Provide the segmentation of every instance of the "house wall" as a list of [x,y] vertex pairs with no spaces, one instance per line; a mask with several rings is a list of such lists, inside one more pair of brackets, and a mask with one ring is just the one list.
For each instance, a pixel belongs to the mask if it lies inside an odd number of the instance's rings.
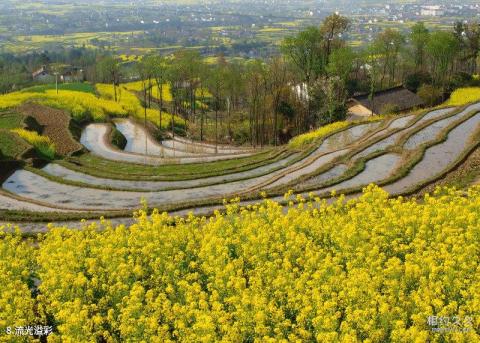
[[40,74],[35,77],[34,80],[35,81],[43,83],[50,83],[55,81],[55,77],[51,75],[47,74]]
[[358,116],[364,117],[373,115],[372,114],[372,111],[362,105],[358,104],[351,106],[348,109],[348,114]]

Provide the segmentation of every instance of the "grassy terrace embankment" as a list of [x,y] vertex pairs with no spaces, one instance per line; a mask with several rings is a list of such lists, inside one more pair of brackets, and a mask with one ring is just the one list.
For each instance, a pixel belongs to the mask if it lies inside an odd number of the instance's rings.
[[[202,208],[202,210],[215,209],[222,204],[224,196],[241,196],[245,204],[261,199],[259,193],[265,191],[266,196],[281,200],[281,196],[290,189],[303,193],[312,192],[321,197],[329,197],[330,190],[340,187],[342,193],[356,194],[370,181],[388,187],[408,178],[412,170],[416,172],[424,157],[432,151],[441,148],[441,144],[451,144],[448,136],[464,123],[472,121],[472,127],[468,128],[464,145],[456,147],[456,156],[449,156],[448,162],[430,175],[421,175],[417,182],[410,181],[398,194],[411,194],[431,183],[463,162],[478,145],[475,128],[476,105],[454,109],[450,108],[427,110],[422,113],[410,114],[385,119],[375,118],[376,123],[369,122],[375,130],[358,131],[362,135],[342,145],[343,136],[347,137],[367,123],[339,123],[296,139],[300,150],[282,149],[266,150],[248,157],[215,162],[178,165],[149,166],[106,160],[87,154],[56,162],[59,166],[80,174],[80,180],[72,180],[41,170],[29,167],[27,169],[55,184],[94,190],[115,191],[124,191],[147,195],[159,191],[167,191],[207,192],[203,198],[196,194],[195,200],[184,197],[171,203],[153,201],[148,205],[167,211]],[[31,220],[61,219],[94,218],[100,213],[73,213],[43,215],[34,214]],[[132,212],[118,204],[118,211],[101,211],[108,217],[125,216]],[[113,186],[102,185],[100,181],[90,183],[88,177],[81,179],[81,175],[112,180]],[[208,187],[224,184],[225,193],[209,196]],[[388,162],[396,165],[378,165],[385,170],[376,176],[369,171],[375,164]],[[230,191],[229,182],[245,182],[245,189]],[[6,218],[22,218],[22,211],[4,212]],[[151,182],[151,190],[146,186],[135,188],[135,182]],[[289,158],[288,163],[274,168],[269,166]],[[411,145],[412,136],[419,142]],[[330,158],[324,159],[330,154],[338,154]],[[383,142],[396,138],[387,145]],[[38,204],[45,203],[39,199]],[[243,175],[236,178],[235,174]],[[28,197],[22,200],[30,201]],[[123,188],[122,181],[126,184]]]

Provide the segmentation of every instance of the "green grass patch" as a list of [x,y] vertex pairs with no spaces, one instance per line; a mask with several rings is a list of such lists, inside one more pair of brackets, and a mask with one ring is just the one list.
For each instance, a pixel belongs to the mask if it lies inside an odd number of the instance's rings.
[[7,130],[0,129],[0,159],[16,159],[28,149],[32,147],[26,143],[15,134]]
[[112,129],[110,133],[110,140],[112,145],[120,149],[121,150],[125,149],[126,146],[128,142],[124,135],[114,126],[112,126]]
[[0,114],[0,129],[3,129],[8,130],[17,128],[22,127],[24,117],[22,115],[15,113],[8,113],[4,114]]
[[[95,94],[95,90],[94,86],[88,83],[67,83],[65,84],[59,84],[58,87],[59,90],[74,91]],[[23,91],[27,92],[40,93],[44,93],[49,90],[56,90],[56,84],[47,84],[45,85],[39,85],[24,89]]]

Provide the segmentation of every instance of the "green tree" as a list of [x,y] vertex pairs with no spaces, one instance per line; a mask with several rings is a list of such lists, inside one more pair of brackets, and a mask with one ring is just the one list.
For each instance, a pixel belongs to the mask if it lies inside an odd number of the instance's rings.
[[103,81],[104,82],[113,84],[114,94],[114,101],[118,102],[117,88],[120,82],[120,62],[117,57],[110,56],[106,56],[101,60],[97,66],[97,71]]
[[334,49],[344,46],[344,42],[342,39],[343,34],[349,29],[350,24],[350,20],[345,17],[335,13],[327,17],[323,22],[320,28],[320,33],[322,34],[323,40],[325,47],[325,64],[328,64],[330,60],[330,57]]
[[306,130],[312,123],[312,108],[311,97],[308,96],[309,90],[314,81],[325,72],[326,59],[323,47],[323,36],[319,28],[315,27],[310,27],[305,30],[292,37],[288,37],[283,41],[281,49],[287,58],[293,65],[300,74],[300,87],[304,93],[304,97],[307,103],[307,117],[304,123]]
[[217,65],[212,66],[209,73],[209,77],[207,80],[208,89],[209,89],[213,97],[214,102],[215,120],[215,135],[216,153],[218,153],[218,143],[219,139],[218,128],[219,112],[223,105],[225,93],[224,85],[225,87],[225,72],[224,65],[220,64],[215,64]]
[[[144,128],[147,132],[147,93],[149,88],[148,81],[151,77],[152,73],[150,61],[146,58],[143,59],[136,64],[136,68],[139,76],[142,81],[143,104],[144,112]],[[145,165],[147,156],[148,152],[147,141],[147,134],[145,134]]]
[[249,110],[250,128],[250,138],[252,146],[263,145],[260,122],[260,117],[264,111],[265,103],[265,88],[263,87],[266,76],[266,68],[264,62],[258,60],[247,63],[246,82],[246,96]]
[[379,61],[380,59],[375,42],[368,46],[366,50],[363,52],[366,63],[363,67],[368,76],[369,84],[369,100],[371,101],[372,115],[375,115],[373,110],[375,101],[375,95],[377,87],[377,80],[379,73],[380,69],[380,65]]
[[454,27],[454,33],[458,40],[462,49],[463,54],[462,59],[466,68],[463,69],[470,74],[475,74],[477,71],[477,61],[479,56],[480,50],[480,23],[478,22],[465,23],[461,22],[457,22]]
[[162,129],[162,115],[164,104],[164,87],[168,80],[168,68],[169,64],[167,59],[161,55],[157,55],[151,57],[152,75],[155,81],[155,84],[157,88],[159,99],[158,98],[159,116],[159,128]]
[[298,70],[301,73],[303,81],[309,84],[320,75],[321,75],[324,70],[325,64],[325,59],[322,48],[323,37],[319,29],[315,27],[310,27],[293,37],[288,37],[283,41],[281,49],[287,57]]
[[231,63],[224,63],[225,89],[227,116],[227,126],[228,132],[230,137],[233,137],[232,122],[232,111],[235,111],[239,104],[239,100],[241,96],[244,92],[245,86],[245,80],[243,76],[244,72],[242,65],[237,62],[233,62]]
[[354,68],[354,62],[357,56],[353,49],[349,47],[343,47],[334,51],[331,55],[329,63],[327,66],[327,72],[330,77],[338,77],[346,84]]
[[453,64],[459,50],[459,43],[454,34],[450,32],[438,31],[431,34],[426,50],[431,62],[431,71],[435,85],[440,85],[445,92],[445,87],[447,80],[451,78]]
[[389,86],[391,86],[395,83],[400,51],[403,47],[405,43],[405,38],[399,31],[391,29],[387,29],[376,37],[374,45],[380,59],[382,66],[380,77],[380,88],[384,88],[384,81],[388,76],[389,82]]
[[183,89],[182,93],[184,97],[181,103],[182,107],[186,113],[185,117],[192,121],[195,121],[196,111],[196,90],[198,90],[200,70],[202,67],[202,59],[198,51],[192,50],[181,50],[176,52],[174,58],[174,62],[176,65],[179,76],[182,82],[181,87]]
[[271,100],[273,115],[273,141],[275,146],[279,145],[278,144],[279,132],[279,111],[282,100],[285,96],[288,91],[288,78],[287,67],[284,61],[281,57],[275,57],[269,61],[268,68],[268,72],[267,76],[269,81],[269,91]]
[[338,76],[328,77],[330,78],[324,77],[319,79],[312,88],[312,95],[316,100],[316,102],[320,104],[318,112],[318,125],[323,125],[345,119],[347,111],[346,105],[347,95],[344,82]]
[[412,50],[411,52],[413,56],[415,67],[415,71],[417,72],[423,69],[425,61],[426,47],[429,41],[430,36],[430,32],[425,26],[423,22],[418,22],[411,28],[410,38],[412,46]]

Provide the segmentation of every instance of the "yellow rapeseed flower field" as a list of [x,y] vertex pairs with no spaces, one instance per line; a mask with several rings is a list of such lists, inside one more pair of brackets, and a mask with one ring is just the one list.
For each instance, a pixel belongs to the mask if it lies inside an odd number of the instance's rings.
[[[121,106],[129,115],[138,119],[144,119],[145,115],[145,110],[137,96],[123,86],[117,88],[117,105]],[[112,85],[108,84],[97,84],[96,88],[102,98],[111,101],[114,99],[114,90]],[[158,127],[160,119],[159,111],[154,109],[148,108],[147,111],[147,119]],[[171,126],[172,114],[163,111],[162,116],[162,128],[166,129],[170,129]],[[184,126],[183,122],[181,118],[177,116],[174,116],[174,120],[175,126]]]
[[[117,101],[114,101],[114,95],[113,86],[108,84],[97,84],[96,89],[100,96],[99,98],[93,94],[75,91],[59,90],[58,94],[53,90],[47,90],[43,93],[31,92],[15,92],[4,95],[0,95],[0,110],[3,110],[16,107],[28,101],[33,101],[48,106],[65,110],[69,112],[73,118],[79,121],[91,121],[102,122],[106,120],[108,116],[115,117],[122,117],[131,116],[140,119],[144,118],[144,110],[138,97],[123,86],[118,88]],[[158,126],[160,119],[158,110],[151,109],[147,109],[147,120]],[[166,112],[162,112],[162,127],[168,129],[171,127],[172,115]],[[180,127],[184,125],[183,120],[179,117],[175,115],[174,120],[175,126]]]
[[[137,81],[133,82],[130,82],[123,85],[126,89],[131,91],[142,92],[144,86],[142,81]],[[162,85],[162,93],[164,102],[169,102],[173,101],[170,84],[166,83]],[[145,81],[148,88],[149,88],[151,84],[152,89],[152,96],[157,99],[160,99],[160,93],[158,88],[154,80],[152,80],[150,85],[149,81]],[[211,98],[212,95],[207,88],[203,88],[203,94],[202,93],[202,89],[197,88],[195,92],[196,97],[199,99],[203,96],[205,98]]]
[[23,129],[12,129],[11,132],[15,133],[34,147],[41,154],[51,159],[55,158],[55,146],[49,137],[40,135],[36,132]]
[[[95,224],[80,230],[51,227],[49,232],[40,238],[36,247],[12,234],[3,233],[0,242],[0,325],[21,325],[28,322],[54,323],[55,332],[48,341],[165,342],[379,342],[479,342],[480,335],[480,188],[473,188],[465,194],[452,190],[441,190],[420,200],[389,199],[387,193],[371,185],[359,199],[346,202],[342,197],[330,205],[316,198],[302,199],[286,208],[270,200],[242,209],[235,203],[229,205],[225,214],[216,213],[211,219],[192,216],[176,219],[155,211],[150,216],[140,211],[132,227],[103,225],[101,231]],[[38,295],[34,298],[29,291],[33,278],[38,278]],[[443,333],[434,332],[439,328],[449,329]]]
[[[143,82],[141,81],[137,81],[135,82],[131,82],[124,84],[124,86],[127,90],[139,92],[143,91]],[[171,102],[173,100],[169,84],[163,84],[162,89],[163,101],[167,102]],[[152,96],[157,99],[160,99],[160,93],[157,86],[156,85],[155,81],[152,81],[151,86],[152,84]],[[149,84],[147,80],[147,82],[147,87]]]
[[65,110],[71,113],[73,118],[78,120],[91,119],[95,121],[104,121],[107,115],[116,116],[126,116],[127,112],[123,107],[113,101],[106,100],[89,93],[74,91],[59,90],[58,94],[53,90],[48,90],[43,93],[29,92],[15,92],[4,95],[0,95],[0,110],[2,110],[15,107],[27,101],[35,101],[45,105]]
[[4,95],[0,95],[0,110],[3,110],[15,107],[20,105],[26,101],[28,100],[35,99],[42,97],[42,94],[37,93],[23,92],[13,92],[15,93],[11,93]]
[[451,106],[462,106],[470,103],[480,101],[480,87],[468,87],[466,88],[461,88],[456,90],[451,94],[450,99],[446,103],[446,105]]
[[334,122],[330,124],[325,125],[313,131],[293,137],[288,144],[289,148],[299,148],[304,147],[334,132],[338,130],[344,129],[352,125],[360,123],[377,122],[385,119],[385,116],[381,115],[376,115],[367,117],[361,120],[349,121],[340,121]]
[[317,140],[320,139],[333,132],[347,127],[353,124],[347,121],[338,121],[340,122],[335,122],[331,124],[326,125],[316,130],[294,137],[288,144],[290,148],[300,148],[312,143]]

